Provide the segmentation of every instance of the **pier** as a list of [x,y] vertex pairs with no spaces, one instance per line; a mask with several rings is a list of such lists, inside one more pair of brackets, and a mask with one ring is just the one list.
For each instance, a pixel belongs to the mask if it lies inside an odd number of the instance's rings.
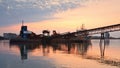
[[74,32],[69,33],[65,33],[58,35],[58,36],[62,37],[60,36],[66,37],[67,36],[71,37],[78,36],[85,36],[86,35],[87,36],[97,34],[101,34],[101,37],[106,37],[102,35],[109,34],[109,32],[111,32],[120,31],[120,24],[116,24],[114,25],[113,25],[101,27],[91,29],[81,30]]

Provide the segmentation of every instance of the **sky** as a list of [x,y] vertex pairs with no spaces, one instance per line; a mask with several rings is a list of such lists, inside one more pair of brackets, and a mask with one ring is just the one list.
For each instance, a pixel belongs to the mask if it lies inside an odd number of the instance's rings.
[[[26,25],[28,26],[28,30],[32,31],[38,34],[39,34],[43,31],[41,30],[51,30],[49,31],[55,30],[60,33],[68,32],[72,32],[75,31],[80,28],[82,24],[85,24],[85,28],[88,29],[104,26],[116,24],[120,24],[120,0],[0,0],[0,35],[2,35],[4,33],[14,33],[19,34],[20,29],[22,20],[24,20],[24,25]],[[115,32],[110,34],[113,36],[120,37],[120,32]]]

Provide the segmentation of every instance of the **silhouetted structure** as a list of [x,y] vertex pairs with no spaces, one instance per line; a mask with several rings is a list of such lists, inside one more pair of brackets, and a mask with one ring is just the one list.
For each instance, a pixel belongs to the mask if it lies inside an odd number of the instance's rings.
[[57,34],[56,30],[53,30],[53,35],[57,35]]
[[34,32],[30,31],[28,31],[27,26],[25,26],[24,27],[23,22],[22,20],[22,24],[20,32],[20,37],[24,39],[38,39],[39,35],[38,37]]
[[[81,40],[85,40],[83,39],[87,40],[89,37],[87,36],[91,35],[96,34],[106,33],[104,34],[108,36],[105,37],[109,37],[110,36],[109,32],[120,31],[120,24],[117,24],[113,25],[107,26],[96,28],[91,29],[79,30],[75,32],[73,32],[69,33],[71,32],[67,33],[61,34],[58,36],[56,37],[67,37],[65,38],[70,37],[68,38],[72,37],[71,38],[76,36],[80,36]],[[83,25],[83,27],[84,27],[84,26]]]
[[50,31],[46,30],[44,30],[42,31],[43,35],[44,36],[50,36]]
[[27,31],[27,26],[21,26],[20,36],[23,38],[27,38],[27,35],[23,33],[25,32],[23,31]]

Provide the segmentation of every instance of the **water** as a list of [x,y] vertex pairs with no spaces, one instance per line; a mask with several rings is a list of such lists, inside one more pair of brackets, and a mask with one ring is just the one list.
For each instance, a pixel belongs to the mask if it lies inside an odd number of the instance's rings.
[[[23,43],[15,44],[11,44],[10,45],[9,40],[1,40],[0,43],[0,68],[118,68],[120,67],[119,62],[117,65],[116,63],[120,61],[120,43],[119,45],[120,40],[110,40],[110,43],[103,43],[104,41],[102,40],[100,44],[100,40],[91,40],[91,42],[87,43],[71,43],[73,42],[65,43],[56,43],[48,44],[30,43],[25,44]],[[111,61],[113,62],[115,63],[111,63]]]

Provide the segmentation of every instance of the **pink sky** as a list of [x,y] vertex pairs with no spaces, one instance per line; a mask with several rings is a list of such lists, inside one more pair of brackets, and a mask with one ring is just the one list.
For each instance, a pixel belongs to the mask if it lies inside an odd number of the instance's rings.
[[[56,31],[61,33],[70,31],[71,32],[76,31],[76,29],[80,29],[81,25],[84,24],[85,24],[85,28],[87,29],[99,27],[104,26],[116,24],[119,24],[120,22],[120,0],[100,0],[99,2],[93,1],[95,2],[89,2],[83,3],[86,5],[82,7],[78,7],[73,9],[69,9],[65,11],[60,11],[56,13],[53,14],[54,19],[48,20],[39,21],[33,22],[27,23],[29,22],[25,22],[25,25],[27,25],[29,30],[34,32],[38,34],[42,32],[42,30],[47,29],[51,31],[53,30],[57,30]],[[18,35],[20,30],[21,24],[21,23],[13,25],[10,26],[0,27],[0,33],[2,36],[2,33],[8,32],[13,33],[17,33]],[[120,32],[117,32],[117,36],[119,36],[120,37],[118,34],[120,34]]]

